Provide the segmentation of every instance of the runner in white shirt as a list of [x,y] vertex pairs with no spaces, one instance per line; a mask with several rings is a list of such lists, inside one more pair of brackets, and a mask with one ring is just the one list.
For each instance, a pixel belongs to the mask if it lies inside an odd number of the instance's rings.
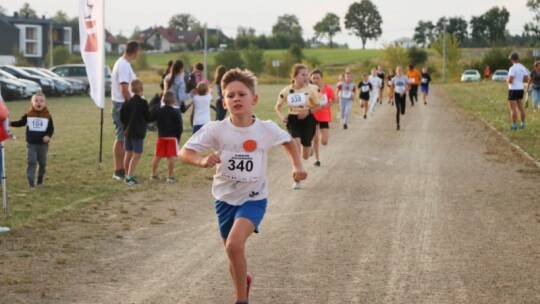
[[137,41],[129,41],[126,46],[123,56],[116,61],[113,67],[111,78],[112,117],[115,128],[116,137],[113,146],[113,153],[115,169],[113,178],[117,180],[124,180],[125,176],[125,171],[123,162],[125,153],[124,146],[124,130],[122,122],[120,120],[120,110],[124,102],[130,99],[132,95],[129,85],[131,81],[136,78],[130,63],[133,60],[138,56],[140,47]]
[[255,93],[256,78],[251,72],[235,69],[227,72],[221,80],[225,107],[230,112],[230,117],[222,121],[214,121],[205,125],[191,137],[178,154],[180,160],[186,163],[207,168],[217,166],[212,188],[220,230],[228,257],[228,263],[233,283],[236,303],[248,303],[249,294],[252,278],[247,273],[247,264],[245,252],[245,244],[249,236],[254,232],[258,232],[258,228],[266,210],[268,186],[266,175],[268,151],[273,146],[282,145],[291,159],[293,169],[292,176],[296,183],[307,178],[296,144],[289,134],[272,121],[262,121],[253,116],[252,107],[258,103],[258,97]]
[[380,77],[379,77],[377,73],[377,69],[373,68],[371,71],[371,75],[369,77],[369,82],[370,82],[372,86],[372,90],[370,96],[369,102],[370,106],[370,115],[373,116],[375,112],[377,104],[379,101],[380,94],[382,87],[382,81]]
[[511,68],[509,69],[509,73],[507,81],[509,89],[508,94],[508,100],[512,123],[510,130],[518,130],[517,121],[517,112],[519,109],[521,122],[519,128],[525,128],[525,112],[523,106],[524,87],[524,83],[527,83],[529,81],[529,77],[528,73],[526,69],[519,61],[519,55],[514,52],[509,57],[509,58],[513,64]]

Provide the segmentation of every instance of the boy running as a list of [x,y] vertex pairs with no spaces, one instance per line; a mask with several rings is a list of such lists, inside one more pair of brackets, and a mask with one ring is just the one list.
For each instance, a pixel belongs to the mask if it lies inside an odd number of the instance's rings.
[[365,73],[364,72],[362,81],[358,84],[359,92],[360,90],[360,96],[359,94],[361,108],[364,108],[364,113],[363,118],[367,120],[368,103],[370,99],[370,93],[372,90],[372,85],[369,81],[369,74]]
[[178,155],[181,161],[189,164],[206,168],[217,166],[212,188],[220,231],[228,258],[229,268],[235,291],[235,304],[248,303],[249,291],[253,280],[247,273],[247,264],[245,252],[245,244],[252,232],[257,232],[267,206],[268,185],[266,179],[267,153],[270,148],[282,144],[291,160],[293,168],[292,176],[295,181],[305,180],[307,174],[303,167],[296,145],[289,134],[280,128],[273,121],[262,121],[253,116],[253,106],[257,104],[259,97],[255,94],[256,78],[251,72],[234,69],[226,73],[222,79],[222,88],[225,105],[230,114],[230,118],[220,121],[214,121],[205,125],[188,140]]
[[432,80],[428,72],[426,67],[424,67],[422,68],[421,79],[421,88],[424,104],[427,105],[427,97],[429,93],[429,84],[431,81]]
[[408,79],[408,83],[410,88],[409,96],[411,104],[411,106],[414,106],[414,101],[418,102],[418,98],[417,94],[418,90],[418,86],[420,82],[421,76],[420,72],[416,69],[415,68],[413,64],[408,65],[408,70],[406,75]]
[[373,116],[375,112],[377,104],[379,101],[380,94],[382,86],[382,81],[377,74],[377,71],[374,67],[371,71],[371,75],[369,77],[369,81],[372,87],[372,90],[369,98],[370,108],[370,115]]

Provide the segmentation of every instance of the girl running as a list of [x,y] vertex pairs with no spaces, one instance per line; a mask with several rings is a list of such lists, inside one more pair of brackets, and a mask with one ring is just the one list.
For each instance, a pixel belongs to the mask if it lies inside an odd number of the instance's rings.
[[382,86],[382,81],[377,74],[377,69],[373,68],[371,71],[371,75],[369,77],[369,81],[372,87],[372,90],[369,98],[370,108],[370,115],[373,116],[376,109],[377,104],[379,101],[380,93]]
[[310,77],[313,84],[317,86],[320,92],[320,102],[321,108],[313,114],[316,120],[316,129],[313,141],[313,146],[316,162],[313,164],[318,167],[322,164],[320,162],[319,141],[319,135],[322,145],[327,145],[329,140],[329,123],[332,117],[331,112],[331,106],[337,102],[335,96],[335,94],[331,86],[324,84],[321,70],[316,69],[311,73]]
[[[320,106],[318,96],[318,92],[314,92],[307,84],[308,74],[308,70],[306,66],[301,64],[295,64],[292,69],[291,74],[292,83],[284,88],[280,93],[275,107],[275,111],[283,122],[286,123],[287,129],[293,138],[297,146],[298,150],[306,160],[309,158],[311,145],[316,129],[313,112],[319,110]],[[288,107],[288,115],[283,114],[281,108],[286,103]],[[293,189],[301,189],[300,181],[293,183]]]
[[338,84],[337,93],[339,97],[340,110],[342,123],[343,125],[343,129],[348,129],[348,123],[354,97],[356,93],[356,88],[352,81],[352,75],[350,71],[346,71],[345,75],[344,80]]
[[363,118],[367,120],[368,103],[370,99],[370,93],[372,90],[372,85],[369,81],[369,74],[365,73],[364,72],[362,81],[358,84],[358,87],[360,91],[360,96],[359,94],[361,108],[364,108],[364,113]]
[[408,81],[408,77],[403,73],[403,69],[400,65],[396,69],[396,76],[392,78],[392,82],[394,89],[394,97],[396,105],[396,118],[397,130],[400,130],[400,115],[405,115],[406,98],[406,94],[410,87]]
[[388,103],[391,103],[392,107],[394,104],[394,88],[392,84],[392,80],[395,75],[394,71],[392,70],[391,69],[388,73],[387,79],[388,89],[388,99],[389,97]]

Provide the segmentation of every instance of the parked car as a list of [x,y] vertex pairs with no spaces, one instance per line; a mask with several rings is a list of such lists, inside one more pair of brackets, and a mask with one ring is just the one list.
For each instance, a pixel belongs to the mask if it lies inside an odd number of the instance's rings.
[[23,83],[7,78],[1,78],[0,76],[0,86],[1,88],[2,96],[6,101],[9,100],[13,100],[22,98],[25,94],[25,86]]
[[470,69],[472,70],[466,70],[462,73],[461,78],[461,82],[468,82],[475,81],[479,81],[481,80],[481,76],[478,70],[474,70]]
[[79,95],[86,92],[86,87],[83,81],[76,79],[68,77],[63,77],[55,73],[50,70],[43,68],[36,68],[38,69],[42,72],[55,78],[59,78],[64,80],[68,82],[71,86],[71,94],[75,94]]
[[32,75],[44,77],[53,81],[54,85],[54,92],[53,94],[57,96],[67,95],[71,95],[71,87],[70,83],[64,80],[60,77],[55,78],[45,73],[41,72],[38,68],[32,67],[21,67],[21,69],[27,72]]
[[492,80],[495,81],[506,82],[506,81],[508,77],[508,70],[497,70],[493,73]]
[[54,84],[51,80],[44,77],[32,75],[25,71],[17,67],[10,65],[2,65],[0,68],[1,69],[11,74],[20,79],[24,79],[28,80],[33,81],[38,84],[41,88],[42,92],[47,95],[52,95],[54,92]]
[[25,88],[24,92],[23,97],[29,97],[36,93],[41,92],[43,92],[41,88],[38,84],[33,81],[28,80],[26,79],[18,78],[9,73],[4,71],[5,70],[0,69],[0,78],[8,78],[8,79],[17,81],[23,84],[24,88]]
[[[68,77],[77,79],[83,81],[86,87],[86,91],[88,94],[90,89],[88,79],[86,72],[86,68],[84,64],[67,64],[65,65],[61,65],[53,67],[49,70],[63,77]],[[109,67],[105,65],[105,88],[106,94],[110,94],[111,88],[111,71]]]

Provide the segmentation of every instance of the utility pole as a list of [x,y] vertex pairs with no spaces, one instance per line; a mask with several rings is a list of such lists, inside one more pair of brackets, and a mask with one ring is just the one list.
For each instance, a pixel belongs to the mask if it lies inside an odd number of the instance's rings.
[[443,24],[443,54],[442,71],[442,82],[445,83],[446,81],[446,19],[445,22]]
[[207,49],[208,45],[207,42],[208,38],[207,27],[207,23],[205,23],[204,30],[204,79],[208,79],[207,76],[207,69],[208,71],[207,62]]

